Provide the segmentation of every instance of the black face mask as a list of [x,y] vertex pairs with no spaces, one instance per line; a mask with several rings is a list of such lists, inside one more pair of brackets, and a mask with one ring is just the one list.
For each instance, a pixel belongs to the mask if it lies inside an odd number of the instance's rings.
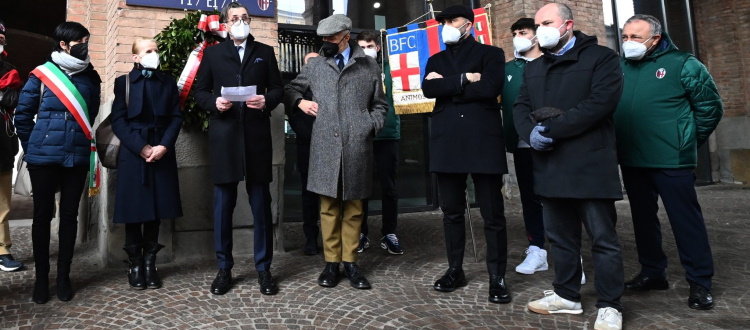
[[70,47],[70,55],[80,60],[85,61],[88,55],[88,44],[86,43],[80,43]]
[[347,36],[342,37],[342,39],[337,43],[328,42],[328,41],[323,42],[323,44],[321,48],[319,53],[324,56],[327,57],[332,57],[338,54],[339,46],[346,38],[349,34],[345,35]]

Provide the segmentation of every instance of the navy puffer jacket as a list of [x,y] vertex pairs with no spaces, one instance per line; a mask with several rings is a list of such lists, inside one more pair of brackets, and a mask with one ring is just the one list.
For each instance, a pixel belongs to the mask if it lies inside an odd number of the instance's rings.
[[[91,151],[90,142],[77,122],[58,97],[45,85],[40,103],[40,88],[41,80],[31,74],[21,93],[16,113],[15,122],[18,136],[25,154],[25,159],[28,164],[39,165],[56,165],[64,167],[88,166]],[[100,84],[102,80],[90,64],[86,70],[69,77],[88,105],[90,123],[93,124],[99,111],[101,89]]]

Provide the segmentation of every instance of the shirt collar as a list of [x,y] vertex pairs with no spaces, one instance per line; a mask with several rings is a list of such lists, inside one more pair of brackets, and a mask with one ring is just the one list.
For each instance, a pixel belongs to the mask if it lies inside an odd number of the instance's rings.
[[577,37],[573,36],[558,53],[554,54],[555,53],[551,53],[552,55],[559,56],[563,55],[565,53],[570,50],[574,46],[576,38]]
[[351,52],[351,48],[348,44],[347,47],[341,54],[343,56],[344,64],[344,65],[348,64]]
[[247,39],[246,39],[239,45],[235,45],[238,46],[242,47],[242,50],[246,50]]

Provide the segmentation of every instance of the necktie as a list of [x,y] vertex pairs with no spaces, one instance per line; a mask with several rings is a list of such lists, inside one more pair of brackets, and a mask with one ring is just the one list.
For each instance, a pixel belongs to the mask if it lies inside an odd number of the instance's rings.
[[344,67],[343,55],[341,54],[339,54],[335,56],[336,61],[337,59],[337,64],[340,71],[342,71]]
[[[236,46],[237,52],[238,50],[238,56],[242,50],[242,46]],[[240,55],[240,61],[242,61],[242,57]]]

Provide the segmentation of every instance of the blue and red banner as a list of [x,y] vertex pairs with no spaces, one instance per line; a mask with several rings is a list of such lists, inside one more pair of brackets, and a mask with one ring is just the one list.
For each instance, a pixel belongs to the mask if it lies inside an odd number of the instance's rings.
[[[442,26],[436,20],[429,20],[425,23],[408,25],[405,29],[401,28],[387,29],[387,38],[385,46],[388,50],[392,81],[394,106],[397,114],[409,114],[431,112],[434,106],[434,99],[428,99],[422,94],[421,83],[425,74],[424,69],[430,56],[446,49],[441,37]],[[491,31],[488,17],[483,7],[474,10],[475,15],[474,28],[472,33],[480,43],[491,45]]]

